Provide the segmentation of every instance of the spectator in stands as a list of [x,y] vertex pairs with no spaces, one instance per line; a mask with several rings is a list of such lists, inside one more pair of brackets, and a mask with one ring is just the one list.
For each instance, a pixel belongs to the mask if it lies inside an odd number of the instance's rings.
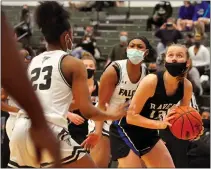
[[79,59],[81,59],[83,55],[84,52],[88,52],[81,47],[77,47],[71,51],[71,55]]
[[185,39],[184,44],[187,48],[188,48],[192,46],[193,44],[194,46],[194,35],[193,37],[192,33],[189,33],[185,36],[184,41]]
[[94,6],[96,3],[96,1],[82,1],[78,2],[80,1],[75,1],[69,0],[69,6],[72,8],[79,9],[77,10],[84,11],[91,11]]
[[17,28],[16,28],[18,36],[19,37],[25,34],[26,34],[21,40],[24,45],[29,45],[30,43],[30,38],[32,35],[32,30],[33,32],[32,27],[33,27],[32,16],[29,9],[27,5],[24,5],[21,11],[21,15],[20,22],[24,22]]
[[196,1],[195,9],[193,19],[195,27],[196,27],[195,32],[201,34],[203,37],[205,30],[205,25],[209,25],[210,23],[210,4],[208,2],[204,1]]
[[194,7],[191,3],[190,1],[184,1],[184,5],[180,7],[179,12],[179,14],[177,22],[177,26],[179,31],[183,31],[186,30],[188,31],[192,29],[193,24],[193,20],[192,20],[194,13]]
[[205,70],[205,68],[206,70],[208,66],[209,68],[210,62],[210,53],[208,49],[202,44],[201,39],[202,41],[202,36],[199,34],[195,34],[194,38],[195,42],[195,45],[191,46],[188,50],[191,60],[192,58],[193,66],[196,67],[199,71],[200,75],[204,74]]
[[126,52],[126,50],[128,42],[128,32],[124,31],[120,32],[119,39],[120,37],[120,43],[117,44],[113,46],[113,47],[110,52],[108,56],[108,59],[106,65],[113,61],[118,60],[127,59]]
[[210,120],[209,115],[203,116],[208,113],[210,112],[204,113],[203,111],[202,116],[203,120],[202,118],[203,123],[204,131],[203,135],[201,136],[199,140],[195,140],[190,142],[188,153],[187,152],[188,158],[188,168],[210,168]]
[[164,53],[167,46],[173,43],[177,43],[178,39],[182,39],[183,37],[181,33],[178,29],[175,23],[174,24],[174,20],[173,18],[169,18],[166,23],[163,24],[160,28],[155,34],[155,36],[161,40],[162,41],[158,43],[157,48],[158,57],[160,57],[162,53]]
[[202,117],[202,119],[208,119],[209,121],[210,117],[210,112],[206,111],[203,111],[201,115]]
[[154,25],[158,27],[159,27],[165,23],[167,19],[168,18],[172,16],[172,8],[170,2],[166,1],[161,1],[157,4],[156,5],[153,10],[153,16],[148,18],[147,22],[147,26],[146,30],[149,31],[153,30],[152,29],[152,25]]
[[32,58],[35,57],[35,52],[30,45],[26,45],[22,47],[24,48],[23,49],[27,50],[29,54]]
[[96,40],[94,36],[94,31],[93,27],[87,26],[84,33],[84,36],[79,44],[76,45],[76,48],[80,47],[84,50],[87,51],[92,54],[95,58],[99,58],[101,57],[101,53],[98,47],[97,46]]
[[189,70],[187,75],[187,79],[191,82],[193,87],[193,91],[195,95],[195,96],[199,96],[203,94],[203,90],[202,86],[200,82],[200,75],[198,69],[192,65],[192,59],[191,62]]

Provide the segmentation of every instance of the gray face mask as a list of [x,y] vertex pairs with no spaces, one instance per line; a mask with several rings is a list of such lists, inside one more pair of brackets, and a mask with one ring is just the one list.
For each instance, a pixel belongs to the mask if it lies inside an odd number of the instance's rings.
[[[71,38],[67,38],[69,39],[69,43],[71,43],[71,49],[68,48],[68,42],[66,40],[66,48],[67,46],[66,52],[71,55],[72,49],[73,44]],[[66,36],[67,36],[67,35],[66,34]],[[65,39],[66,39],[66,38],[65,37]]]

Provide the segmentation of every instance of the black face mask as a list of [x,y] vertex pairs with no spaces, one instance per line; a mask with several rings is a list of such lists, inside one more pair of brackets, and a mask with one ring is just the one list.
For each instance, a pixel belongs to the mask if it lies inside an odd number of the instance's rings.
[[93,69],[87,69],[88,79],[92,78],[94,74],[95,70]]
[[167,62],[166,61],[165,66],[170,75],[174,77],[181,75],[182,73],[186,71],[187,68],[186,65],[187,62],[183,63],[170,63]]
[[154,73],[158,70],[155,69],[148,69],[149,73]]
[[201,44],[200,42],[196,41],[195,44],[196,47],[199,48]]

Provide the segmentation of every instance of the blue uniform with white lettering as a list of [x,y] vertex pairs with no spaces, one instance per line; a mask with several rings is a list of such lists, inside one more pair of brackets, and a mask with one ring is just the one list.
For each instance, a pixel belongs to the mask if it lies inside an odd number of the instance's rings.
[[[154,146],[158,141],[160,139],[158,131],[159,130],[149,129],[128,124],[125,117],[120,120],[113,122],[110,128],[110,132],[111,150],[113,160],[116,160],[120,158],[126,157],[131,149],[134,153],[141,157],[143,155],[149,152]],[[158,79],[156,88],[154,96],[148,99],[145,104],[140,114],[145,117],[151,119],[158,120],[162,120],[163,116],[167,114],[168,109],[177,104],[183,98],[184,92],[184,86],[183,82],[179,82],[178,87],[175,93],[171,96],[167,96],[164,84],[163,77],[164,71],[156,73]]]

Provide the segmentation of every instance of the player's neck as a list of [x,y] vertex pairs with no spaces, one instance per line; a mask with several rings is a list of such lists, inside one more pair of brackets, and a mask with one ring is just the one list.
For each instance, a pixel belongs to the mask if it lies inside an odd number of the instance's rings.
[[60,50],[62,50],[61,47],[55,45],[49,44],[47,46],[47,51]]
[[94,77],[91,78],[87,80],[88,85],[90,85],[94,84]]
[[177,78],[172,76],[166,71],[165,72],[163,78],[164,79],[164,83],[168,86],[172,86],[172,88],[173,88],[178,85],[178,81],[179,82]]
[[136,64],[138,65],[131,64],[129,60],[127,62],[127,68],[128,72],[140,72],[141,64],[142,63]]

